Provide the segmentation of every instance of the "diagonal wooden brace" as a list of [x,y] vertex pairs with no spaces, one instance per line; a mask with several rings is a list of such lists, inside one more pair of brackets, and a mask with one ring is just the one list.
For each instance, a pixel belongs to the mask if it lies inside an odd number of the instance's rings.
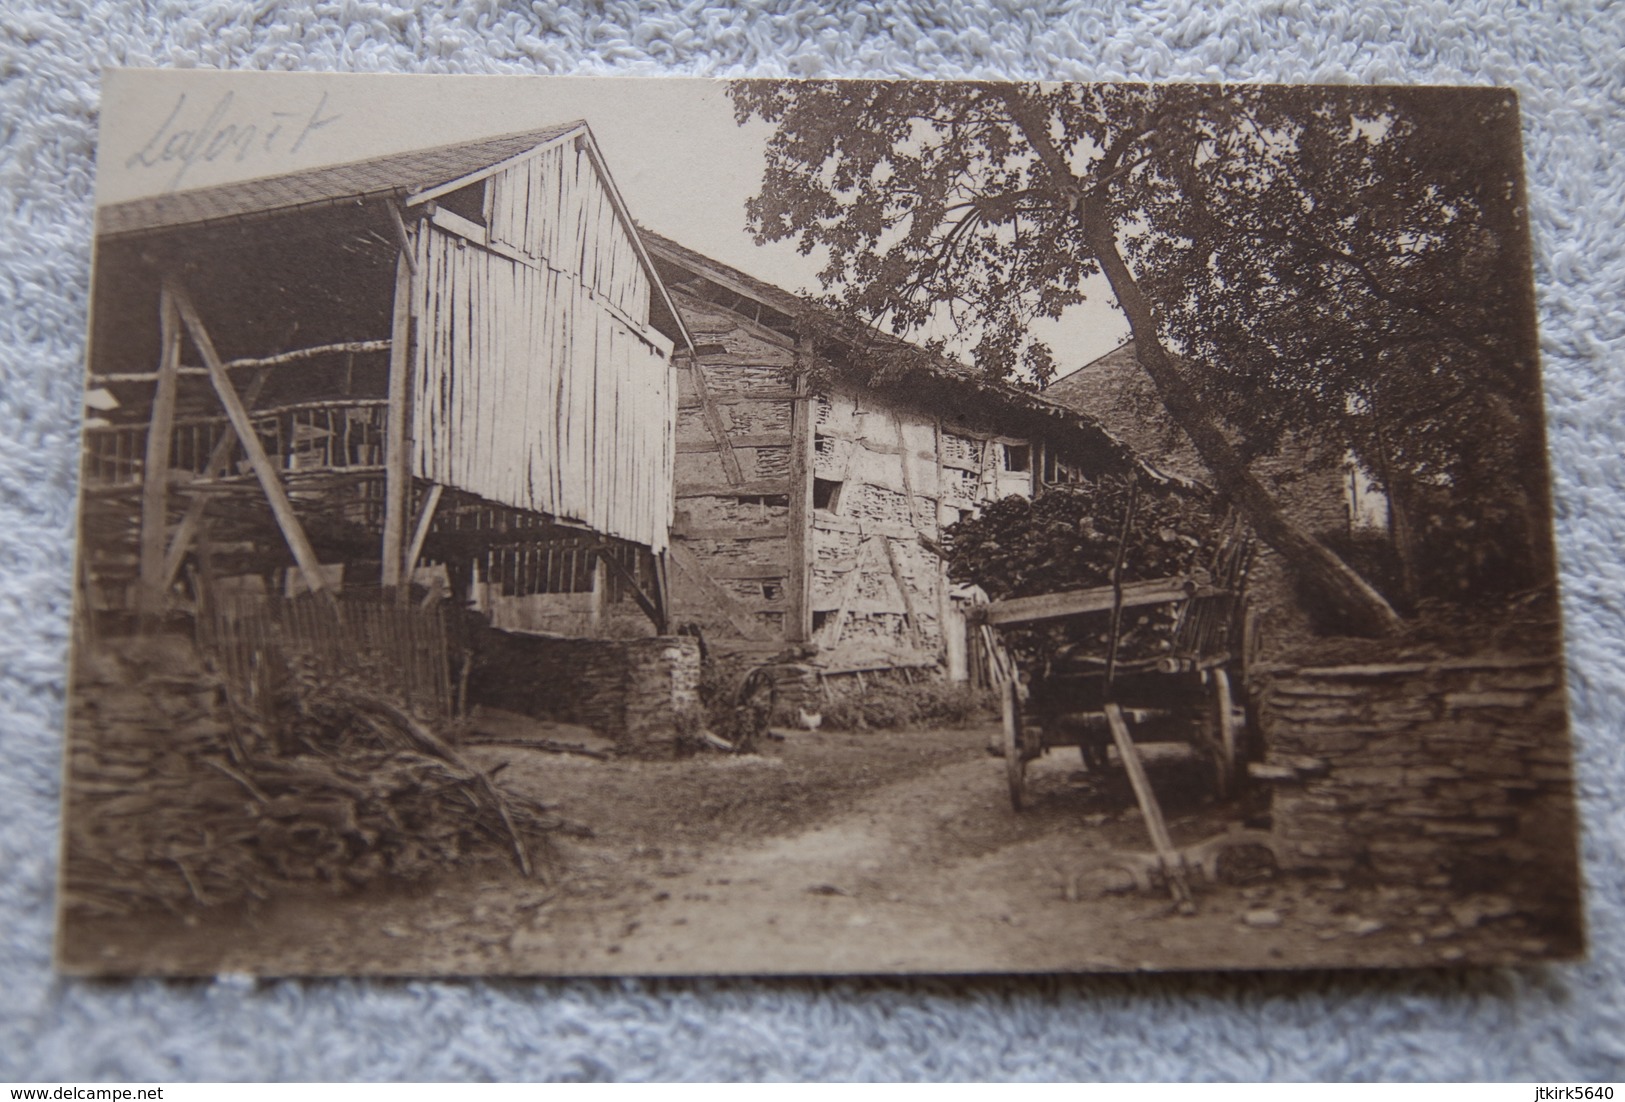
[[642,589],[633,573],[611,553],[608,547],[600,545],[592,548],[593,554],[611,570],[620,576],[642,611],[650,618],[659,634],[666,634],[668,629],[661,609]]
[[[203,496],[195,496],[189,504],[165,555],[162,568],[163,586],[166,590],[174,581],[185,555],[197,533],[206,507],[207,499]],[[217,477],[226,473],[235,436],[235,432],[225,432],[216,442],[205,464],[205,477]],[[242,394],[244,407],[251,407],[269,378],[269,368],[262,368]]]
[[748,609],[732,594],[718,584],[706,571],[693,551],[680,542],[673,542],[669,548],[670,559],[702,592],[713,605],[745,639],[755,641],[772,641],[772,637]]
[[398,588],[398,599],[403,603],[408,599],[410,579],[414,571],[445,489],[444,484],[434,483],[430,487],[420,508],[412,536],[404,561],[404,571],[401,584]]
[[314,551],[297,517],[276,469],[261,445],[245,407],[228,374],[187,292],[176,282],[166,280],[166,287],[196,348],[204,360],[212,383],[268,501],[279,528],[288,544],[308,588],[314,593],[329,593]]

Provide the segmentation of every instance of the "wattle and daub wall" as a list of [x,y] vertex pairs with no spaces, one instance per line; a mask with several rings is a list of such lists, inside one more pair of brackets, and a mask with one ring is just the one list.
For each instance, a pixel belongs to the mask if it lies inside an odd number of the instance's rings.
[[[918,538],[940,539],[943,528],[981,505],[1012,493],[1031,495],[1040,451],[1032,440],[941,423],[931,410],[857,387],[804,396],[794,386],[794,346],[725,307],[677,289],[676,299],[701,351],[693,368],[679,372],[674,600],[680,622],[698,624],[711,642],[732,650],[740,640],[767,653],[801,639],[817,643],[828,669],[934,664],[945,654],[944,623],[956,624],[941,564]],[[797,432],[798,405],[810,422]],[[803,517],[799,540],[790,530]]]

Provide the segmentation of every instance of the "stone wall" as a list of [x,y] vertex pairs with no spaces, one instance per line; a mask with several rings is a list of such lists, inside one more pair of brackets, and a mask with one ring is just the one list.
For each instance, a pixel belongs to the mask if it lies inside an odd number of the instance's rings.
[[481,641],[479,662],[469,688],[472,700],[524,714],[588,726],[613,739],[628,753],[661,753],[670,750],[675,739],[677,713],[699,706],[700,656],[693,638],[665,636],[640,639],[574,639],[489,631]]
[[1365,870],[1384,882],[1475,890],[1537,889],[1567,895],[1577,882],[1571,766],[1561,667],[1556,661],[1509,657],[1479,658],[1314,668],[1265,667],[1254,671],[1250,686],[1267,755],[1249,771],[1273,785],[1273,826],[1297,866],[1343,871]]

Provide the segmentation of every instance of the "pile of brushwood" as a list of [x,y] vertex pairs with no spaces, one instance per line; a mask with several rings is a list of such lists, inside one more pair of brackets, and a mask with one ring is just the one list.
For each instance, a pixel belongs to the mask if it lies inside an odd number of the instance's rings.
[[202,667],[184,640],[169,639],[101,651],[76,670],[68,781],[65,901],[92,913],[122,914],[158,905],[174,910],[265,897],[289,882],[353,888],[382,878],[413,879],[456,865],[498,858],[513,861],[524,875],[541,876],[548,857],[547,835],[559,826],[538,803],[501,789],[430,725],[375,690],[363,672],[334,673],[295,659],[274,700],[249,710],[233,702],[218,679]]
[[[1198,574],[1210,567],[1227,524],[1205,495],[1125,477],[1103,476],[1095,480],[1052,487],[1034,499],[1011,496],[985,506],[978,516],[966,518],[943,531],[951,579],[978,586],[994,600],[1110,586],[1116,570],[1123,584]],[[1102,613],[1001,632],[1007,644],[1026,654],[1049,653],[1062,646],[1098,649],[1103,655],[1109,640],[1109,614]],[[1170,646],[1176,616],[1162,605],[1127,609],[1120,627],[1120,658],[1153,658]]]

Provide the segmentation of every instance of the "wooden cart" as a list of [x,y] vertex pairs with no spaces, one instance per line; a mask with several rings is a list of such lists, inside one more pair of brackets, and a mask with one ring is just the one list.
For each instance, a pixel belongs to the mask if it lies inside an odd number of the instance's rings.
[[[1192,868],[1216,878],[1218,854],[1234,845],[1260,845],[1275,853],[1274,839],[1260,831],[1233,831],[1182,851],[1174,847],[1135,742],[1183,738],[1211,763],[1214,787],[1221,797],[1231,794],[1244,759],[1245,706],[1239,695],[1255,633],[1245,600],[1245,579],[1252,555],[1252,538],[1237,523],[1230,523],[1210,570],[1158,580],[995,601],[982,609],[980,626],[991,678],[1000,693],[1003,716],[1003,745],[1011,804],[1019,812],[1027,802],[1026,766],[1054,746],[1078,746],[1091,770],[1105,767],[1107,746],[1115,743],[1156,851],[1147,860],[1123,864],[1144,885],[1149,867],[1159,868],[1182,914],[1195,911],[1187,875]],[[1023,671],[999,638],[999,629],[1104,614],[1109,618],[1103,654],[1072,646]],[[1174,622],[1167,649],[1153,658],[1122,659],[1119,654],[1125,610],[1161,605],[1173,610]]]
[[[1026,804],[1026,764],[1057,746],[1077,746],[1089,769],[1104,768],[1107,747],[1115,742],[1132,779],[1139,764],[1133,741],[1188,741],[1210,764],[1215,792],[1228,797],[1242,768],[1245,735],[1244,668],[1252,633],[1244,595],[1245,579],[1252,555],[1252,539],[1234,524],[1215,554],[1212,569],[1178,577],[994,601],[979,612],[991,679],[1001,696],[1009,795],[1016,811]],[[1074,645],[1022,669],[1000,639],[1000,629],[1085,617],[1107,620],[1107,644],[1093,649]],[[1167,649],[1150,658],[1122,658],[1118,654],[1125,611],[1159,605],[1172,611],[1174,622]]]

